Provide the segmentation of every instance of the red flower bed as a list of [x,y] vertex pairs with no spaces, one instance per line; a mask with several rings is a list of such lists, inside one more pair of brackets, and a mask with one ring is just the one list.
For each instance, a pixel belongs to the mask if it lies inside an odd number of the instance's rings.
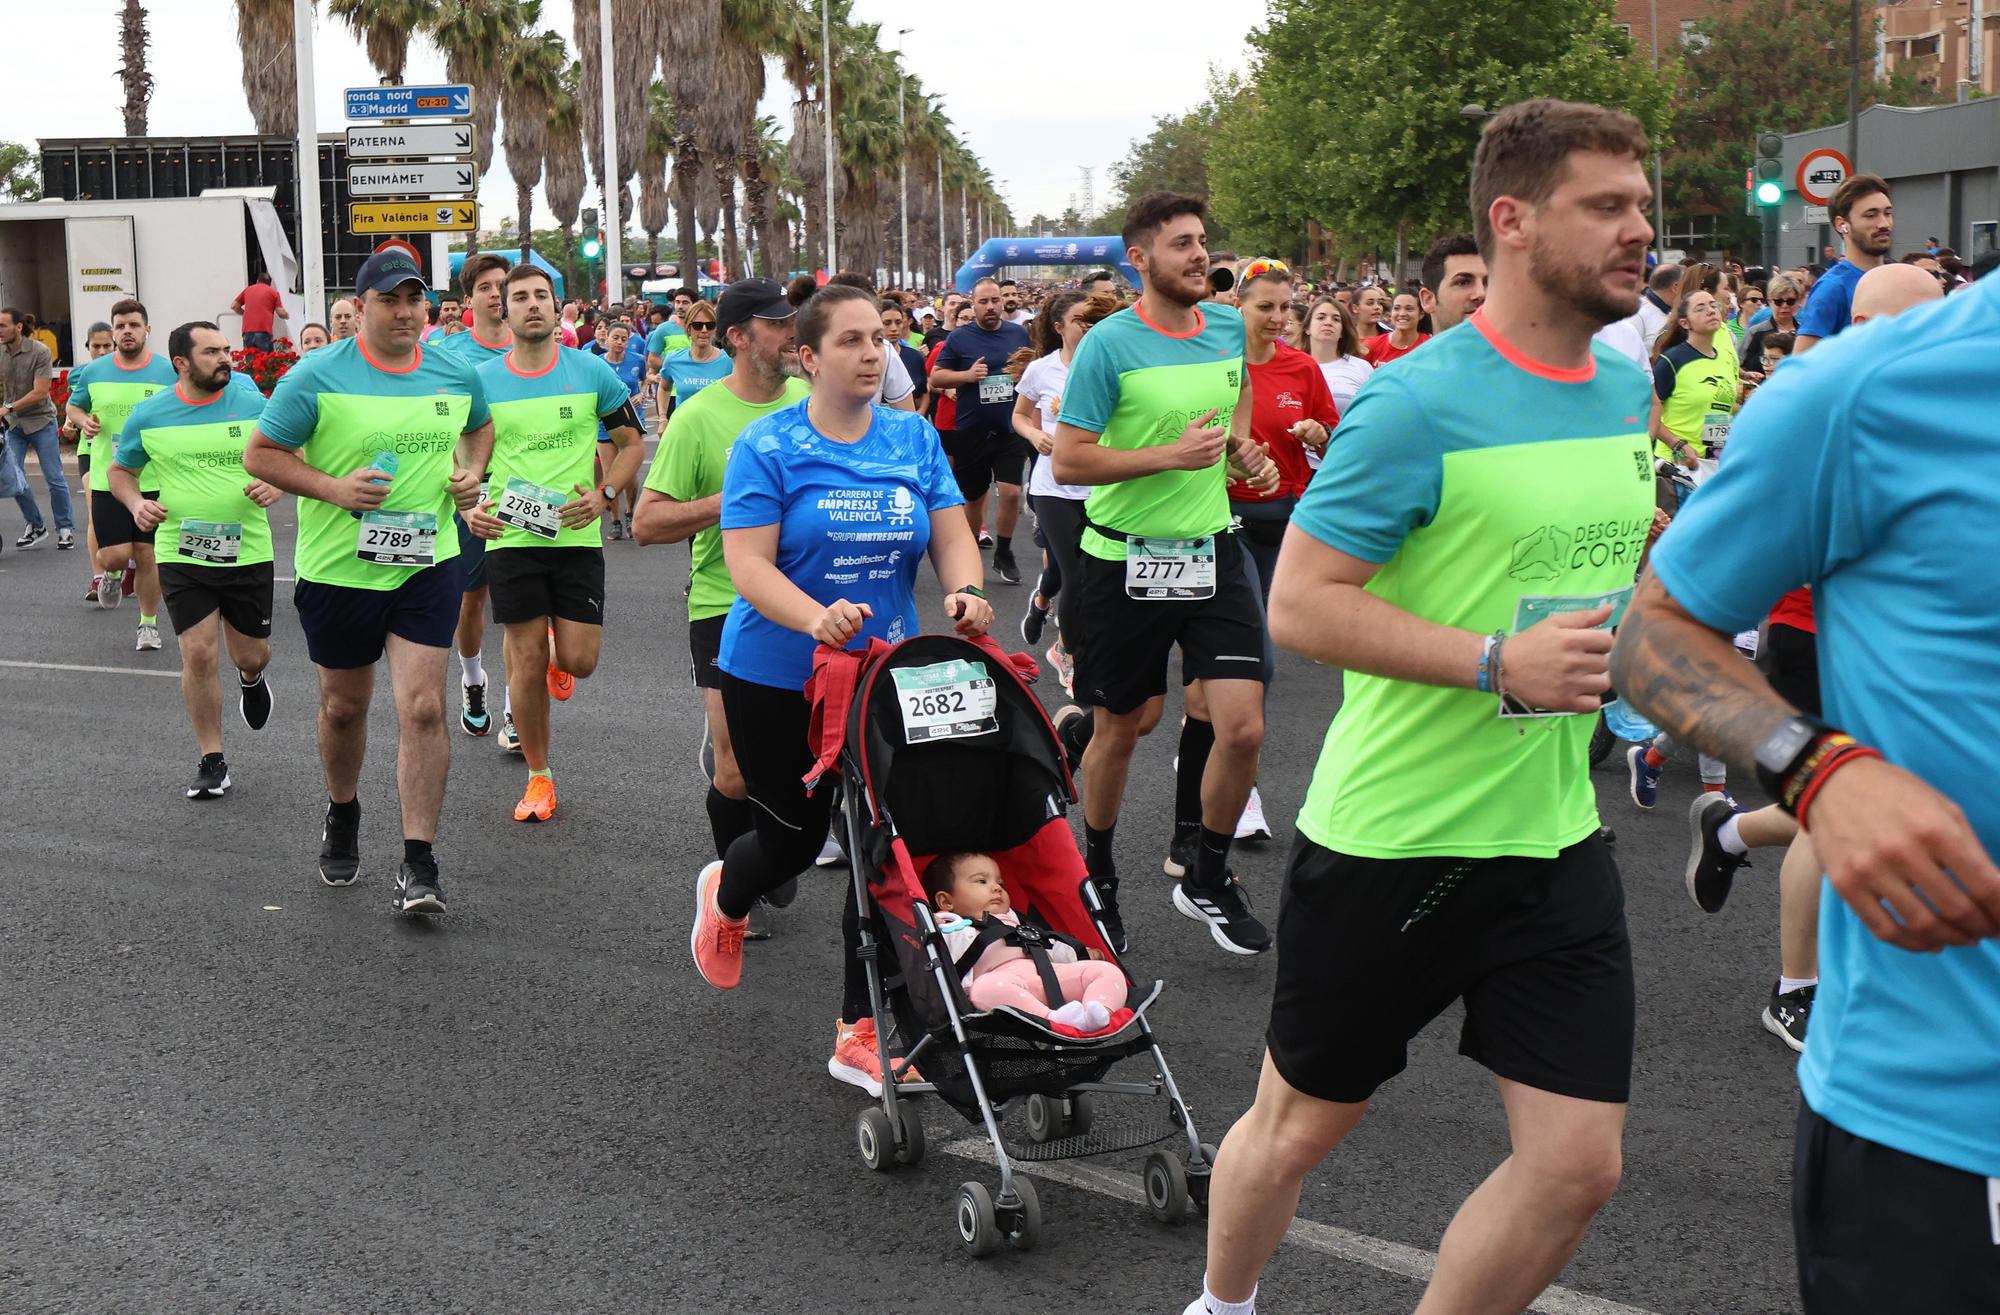
[[252,378],[262,392],[268,396],[278,381],[300,358],[292,349],[292,341],[287,338],[276,338],[270,352],[247,347],[232,352],[233,369]]

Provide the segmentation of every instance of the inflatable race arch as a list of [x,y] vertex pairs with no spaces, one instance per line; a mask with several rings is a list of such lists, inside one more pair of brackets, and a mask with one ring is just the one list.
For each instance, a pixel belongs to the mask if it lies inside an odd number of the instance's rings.
[[1140,285],[1136,270],[1125,260],[1123,238],[1118,236],[1089,236],[1068,238],[995,237],[982,244],[955,273],[954,285],[960,292],[969,292],[980,277],[995,276],[1002,267],[1045,266],[1076,266],[1111,269],[1126,279],[1135,290]]

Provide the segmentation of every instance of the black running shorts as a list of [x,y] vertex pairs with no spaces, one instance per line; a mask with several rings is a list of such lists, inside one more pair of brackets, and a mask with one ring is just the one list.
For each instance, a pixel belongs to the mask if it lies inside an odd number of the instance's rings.
[[1064,630],[1066,641],[1073,636],[1082,647],[1072,649],[1078,698],[1113,713],[1129,713],[1165,691],[1172,649],[1180,647],[1183,684],[1199,679],[1242,679],[1268,683],[1263,614],[1257,592],[1243,568],[1241,549],[1232,534],[1216,535],[1216,595],[1206,600],[1138,600],[1126,594],[1125,561],[1107,561],[1083,551],[1077,558],[1080,581],[1065,581],[1065,592],[1079,591],[1063,610],[1076,616]]
[[165,607],[176,635],[182,634],[220,610],[222,621],[238,633],[253,638],[268,638],[271,632],[274,588],[274,565],[270,562],[239,566],[193,565],[171,562],[159,564],[159,574]]
[[454,520],[458,536],[461,583],[463,592],[470,592],[487,587],[488,583],[485,561],[488,541],[474,534],[460,513],[454,512]]
[[954,430],[940,437],[962,494],[968,502],[977,501],[996,483],[1018,485],[1021,477],[1020,448],[1027,444],[1011,428],[979,427]]
[[578,547],[515,546],[491,549],[484,555],[493,619],[503,625],[552,617],[584,624],[602,626],[604,617],[605,565],[602,548]]
[[1621,882],[1607,846],[1594,834],[1554,857],[1368,859],[1336,853],[1301,836],[1292,851],[1277,932],[1277,977],[1267,1040],[1272,1061],[1287,1082],[1311,1097],[1342,1103],[1362,1102],[1407,1065],[1407,1043],[1458,999],[1466,1004],[1459,1050],[1497,1075],[1540,1090],[1582,1099],[1621,1103],[1628,1100],[1634,1038],[1635,992]]
[[1817,665],[1816,634],[1779,623],[1768,626],[1761,664],[1774,691],[1806,715],[1819,717],[1821,708],[1819,671]]
[[459,560],[455,557],[414,573],[394,590],[373,590],[298,580],[293,594],[312,663],[326,669],[356,669],[380,661],[391,633],[413,644],[444,649],[453,646],[462,594]]
[[727,619],[725,614],[690,622],[688,628],[692,675],[695,685],[702,689],[721,689],[722,675],[719,665],[719,655],[723,632]]
[[[149,547],[155,543],[155,531],[139,531],[133,517],[124,504],[108,491],[92,490],[90,497],[90,515],[100,549],[128,544],[143,544]],[[157,491],[142,491],[142,497],[156,501],[159,495]]]
[[1795,1148],[1793,1219],[1801,1296],[1806,1315],[1885,1315],[1890,1312],[2000,1312],[2000,1208],[1989,1195],[1989,1179],[1860,1138],[1819,1116],[1801,1101]]

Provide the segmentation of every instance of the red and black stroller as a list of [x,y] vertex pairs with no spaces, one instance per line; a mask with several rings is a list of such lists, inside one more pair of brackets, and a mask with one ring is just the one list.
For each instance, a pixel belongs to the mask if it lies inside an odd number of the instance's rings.
[[[879,1103],[858,1113],[855,1137],[864,1162],[879,1172],[921,1161],[926,1137],[913,1097],[932,1094],[987,1133],[1000,1174],[997,1196],[976,1180],[961,1185],[954,1212],[960,1240],[975,1256],[989,1255],[1007,1241],[1024,1248],[1035,1244],[1043,1221],[1034,1186],[1013,1164],[1095,1156],[1173,1141],[1185,1152],[1157,1149],[1144,1161],[1144,1192],[1153,1215],[1171,1223],[1205,1207],[1214,1149],[1201,1142],[1145,1015],[1162,986],[1128,988],[1129,1018],[1099,1034],[1078,1038],[1011,1007],[980,1011],[972,1007],[919,880],[930,857],[953,850],[992,854],[1023,926],[1057,932],[1116,961],[1094,916],[1100,906],[1065,816],[1075,792],[1054,728],[1021,674],[1033,679],[1033,659],[1006,656],[993,641],[927,635],[857,653],[824,653],[812,685],[821,770],[840,764],[843,826],[860,911],[860,954],[866,968],[883,1072],[891,1072],[891,1034],[904,1040],[912,1078],[884,1083]],[[1146,1097],[1143,1114],[1098,1113],[1094,1096]],[[1151,1071],[1143,1080],[1112,1080],[1114,1067],[1129,1059]]]

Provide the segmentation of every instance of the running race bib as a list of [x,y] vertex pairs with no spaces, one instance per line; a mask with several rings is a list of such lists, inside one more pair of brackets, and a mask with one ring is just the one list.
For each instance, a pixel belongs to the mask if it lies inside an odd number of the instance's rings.
[[897,690],[906,744],[974,737],[997,731],[997,697],[993,681],[979,665],[961,660],[952,660],[923,667],[894,669],[891,674]]
[[[1634,591],[1633,585],[1619,589],[1599,594],[1555,596],[1524,596],[1517,601],[1512,632],[1517,634],[1550,616],[1572,612],[1590,610],[1608,604],[1612,606],[1611,616],[1597,628],[1613,629],[1620,623]],[[1549,718],[1589,714],[1579,714],[1533,708],[1509,696],[1500,699],[1498,715],[1502,718]],[[1504,683],[1504,653],[1502,678]]]
[[1704,418],[1700,434],[1701,441],[1710,457],[1716,456],[1721,446],[1727,441],[1733,420],[1733,414],[1718,412],[1710,412]]
[[982,404],[1010,403],[1016,393],[1012,378],[1004,374],[985,376],[978,381],[977,401]]
[[361,514],[356,555],[361,560],[380,565],[429,567],[435,563],[435,547],[437,528],[437,514],[426,512],[388,512],[376,510]]
[[539,537],[552,540],[557,538],[561,529],[560,509],[569,499],[559,491],[510,476],[505,482],[495,515],[502,523],[525,530]]
[[1213,536],[1196,539],[1167,539],[1132,536],[1127,541],[1126,574],[1126,592],[1129,597],[1140,600],[1199,600],[1212,598],[1216,591],[1215,542]]
[[234,565],[241,554],[243,528],[240,522],[221,523],[186,519],[180,525],[178,550],[181,556],[192,560],[219,565]]

